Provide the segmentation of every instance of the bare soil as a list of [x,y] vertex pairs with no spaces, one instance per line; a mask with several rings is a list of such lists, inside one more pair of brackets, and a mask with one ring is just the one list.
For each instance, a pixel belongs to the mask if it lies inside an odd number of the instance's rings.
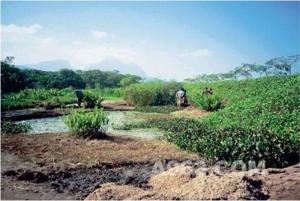
[[101,184],[111,182],[122,185],[132,185],[144,189],[148,188],[148,180],[154,164],[157,160],[174,160],[180,162],[188,159],[195,160],[198,158],[195,154],[190,154],[179,149],[175,146],[165,142],[136,139],[125,137],[108,136],[107,138],[100,140],[87,140],[74,138],[68,133],[62,134],[24,135],[1,136],[1,199],[84,199],[88,194],[92,192]]
[[208,114],[209,114],[209,112],[202,110],[195,106],[192,105],[182,110],[173,112],[170,114],[176,117],[193,118],[194,118],[198,119],[203,117]]
[[298,165],[282,169],[268,169],[261,172],[252,173],[254,171],[232,172],[222,175],[208,175],[201,171],[195,172],[193,168],[189,166],[181,166],[170,169],[157,175],[152,176],[149,180],[149,184],[150,188],[146,189],[138,188],[132,185],[121,185],[114,183],[107,183],[102,185],[87,197],[86,200],[121,199],[131,200],[150,199],[150,200],[157,199],[172,200],[176,199],[185,200],[239,200],[252,199],[264,200],[269,199],[276,200],[280,199],[289,200],[299,200],[300,196],[299,189],[300,184],[299,165]]
[[63,134],[21,135],[1,136],[1,199],[53,199],[57,200],[66,199],[120,199],[295,199],[300,200],[300,164],[282,169],[268,169],[261,171],[230,172],[223,175],[211,174],[201,171],[195,171],[188,166],[182,166],[174,168],[156,175],[152,172],[154,163],[158,161],[168,161],[173,160],[179,162],[187,160],[199,160],[198,156],[181,150],[174,145],[160,141],[144,140],[118,136],[110,136],[101,140],[89,140],[73,138],[68,132]]
[[134,108],[134,107],[129,105],[126,101],[122,100],[106,100],[102,102],[101,105],[105,110],[113,110],[124,111],[133,110]]

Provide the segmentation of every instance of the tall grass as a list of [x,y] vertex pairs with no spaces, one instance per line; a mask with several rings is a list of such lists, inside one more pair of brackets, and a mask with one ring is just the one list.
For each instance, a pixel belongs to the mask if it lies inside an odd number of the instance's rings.
[[124,89],[124,98],[129,104],[138,106],[161,105],[175,105],[176,103],[176,99],[175,95],[177,90],[181,89],[181,85],[180,83],[172,82],[143,82],[145,83],[134,84],[129,86]]

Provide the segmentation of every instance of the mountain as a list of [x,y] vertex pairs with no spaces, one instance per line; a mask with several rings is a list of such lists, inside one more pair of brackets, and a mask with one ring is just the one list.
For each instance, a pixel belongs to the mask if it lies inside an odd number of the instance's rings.
[[25,69],[28,68],[40,70],[47,71],[59,71],[60,69],[67,68],[71,69],[72,67],[68,61],[64,60],[56,59],[58,60],[51,60],[37,63],[33,64],[28,64],[16,65],[17,67]]
[[141,68],[137,65],[133,63],[125,63],[117,59],[107,59],[98,63],[92,64],[87,66],[87,69],[98,69],[102,71],[109,71],[116,70],[120,72],[122,74],[131,74],[140,76],[144,78],[144,77],[148,77],[147,76],[143,69]]

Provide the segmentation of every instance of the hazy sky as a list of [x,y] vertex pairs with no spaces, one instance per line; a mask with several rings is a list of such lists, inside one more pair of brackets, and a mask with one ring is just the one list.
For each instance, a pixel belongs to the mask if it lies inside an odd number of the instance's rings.
[[134,63],[141,67],[149,76],[171,79],[181,79],[203,73],[225,72],[242,63],[263,62],[273,57],[300,53],[299,46],[300,2],[6,2],[2,1],[1,42],[2,58],[8,55],[16,56],[16,64],[35,63],[55,59],[65,59],[78,68],[84,69],[85,65],[102,61],[109,58],[118,59],[126,63]]

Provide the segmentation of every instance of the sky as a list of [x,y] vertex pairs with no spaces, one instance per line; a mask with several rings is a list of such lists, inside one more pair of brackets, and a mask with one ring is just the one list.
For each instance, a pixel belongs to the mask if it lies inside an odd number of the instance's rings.
[[16,56],[15,64],[27,64],[59,59],[68,60],[74,68],[85,69],[88,65],[108,59],[116,59],[126,63],[134,63],[144,70],[149,77],[157,77],[163,79],[172,79],[181,80],[203,73],[220,73],[229,71],[242,63],[262,63],[274,57],[300,54],[300,41],[299,37],[300,27],[300,2],[93,2],[17,2],[1,1],[1,58],[8,56]]

